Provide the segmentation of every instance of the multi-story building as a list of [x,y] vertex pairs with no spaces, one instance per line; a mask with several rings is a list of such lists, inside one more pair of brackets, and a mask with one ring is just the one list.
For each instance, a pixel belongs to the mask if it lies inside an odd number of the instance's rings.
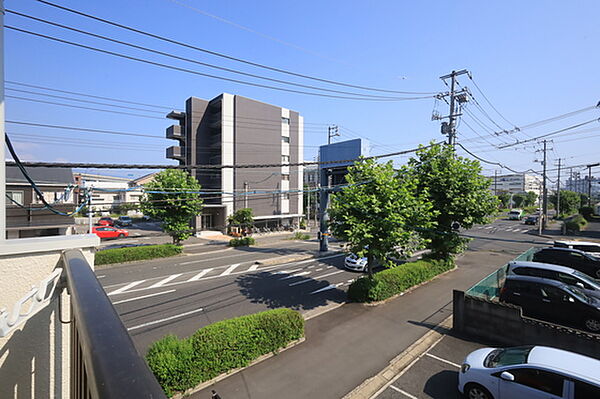
[[[74,218],[54,213],[46,208],[20,170],[14,166],[6,166],[6,238],[24,238],[57,235],[71,235],[74,231]],[[63,213],[73,212],[75,208],[73,175],[70,168],[29,168],[27,172],[43,194],[45,200],[56,210]]]
[[[166,151],[167,158],[178,160],[181,165],[215,165],[236,166],[206,170],[188,169],[199,182],[203,190],[211,193],[204,195],[204,207],[202,213],[192,224],[199,230],[225,230],[227,217],[240,208],[252,208],[256,224],[279,225],[297,224],[302,214],[303,166],[292,165],[303,161],[303,118],[298,112],[239,96],[224,93],[209,101],[192,97],[186,101],[185,112],[173,111],[166,116],[179,122],[167,129],[166,138],[179,140],[179,145],[169,147]],[[256,168],[239,168],[249,164],[275,164],[279,166]]]
[[600,197],[600,179],[593,176],[592,175],[591,180],[588,175],[583,176],[578,172],[573,172],[570,177],[566,181],[564,189],[580,193],[587,194],[591,191],[592,197]]
[[491,181],[490,189],[496,194],[505,193],[510,193],[514,194],[519,193],[523,193],[531,191],[535,192],[538,196],[541,194],[542,188],[542,181],[540,177],[535,175],[523,173],[516,174],[500,175],[489,177]]

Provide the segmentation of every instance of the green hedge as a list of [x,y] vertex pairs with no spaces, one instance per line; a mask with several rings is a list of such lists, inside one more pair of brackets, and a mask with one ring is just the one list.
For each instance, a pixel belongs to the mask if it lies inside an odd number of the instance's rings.
[[358,302],[372,302],[384,300],[405,291],[410,288],[428,280],[454,267],[454,260],[421,259],[417,261],[403,264],[387,269],[375,274],[372,278],[364,276],[356,280],[349,286],[348,293],[348,298],[353,301]]
[[565,223],[567,231],[574,232],[578,232],[582,230],[587,224],[587,220],[581,215],[579,214],[572,217],[565,221]]
[[229,246],[233,247],[254,245],[256,240],[252,237],[244,237],[242,238],[236,238],[229,241]]
[[179,339],[171,334],[156,342],[151,346],[146,357],[147,363],[165,392],[169,396],[186,390],[236,368],[243,367],[264,354],[273,353],[286,346],[291,342],[304,337],[304,320],[298,312],[286,308],[272,310],[222,321],[203,327],[187,339]]
[[594,219],[593,215],[594,213],[594,208],[590,206],[584,206],[579,209],[579,213],[587,220],[585,221],[590,221]]
[[154,245],[109,249],[96,252],[95,257],[95,265],[100,265],[133,261],[150,259],[168,257],[180,254],[182,251],[183,247],[170,244],[163,244],[159,245]]

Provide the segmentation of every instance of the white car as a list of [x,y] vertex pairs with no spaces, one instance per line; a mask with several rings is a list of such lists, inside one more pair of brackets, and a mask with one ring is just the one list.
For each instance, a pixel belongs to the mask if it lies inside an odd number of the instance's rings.
[[483,348],[475,351],[467,356],[460,369],[458,390],[470,399],[573,399],[600,398],[600,361],[592,358],[555,348],[540,346],[523,346],[508,348]]
[[345,267],[351,270],[356,271],[361,271],[359,272],[365,271],[367,267],[368,261],[366,257],[359,258],[356,254],[352,253],[345,258],[344,263]]
[[595,257],[600,257],[600,243],[596,242],[584,241],[568,241],[558,240],[554,242],[554,247],[577,249],[587,253],[588,254]]

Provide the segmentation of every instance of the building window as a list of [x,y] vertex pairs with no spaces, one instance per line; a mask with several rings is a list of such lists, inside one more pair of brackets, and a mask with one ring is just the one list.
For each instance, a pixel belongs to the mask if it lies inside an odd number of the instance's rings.
[[12,199],[11,204],[15,205],[15,202],[22,205],[23,203],[23,198],[24,192],[22,191],[6,191],[6,196],[11,199]]
[[282,174],[282,180],[287,181],[289,181],[289,174]]
[[290,141],[290,137],[286,136],[282,136],[282,142],[285,143],[289,143]]
[[283,124],[285,124],[289,125],[290,123],[290,118],[282,117],[281,119]]
[[282,163],[289,163],[290,161],[290,156],[288,155],[282,155]]

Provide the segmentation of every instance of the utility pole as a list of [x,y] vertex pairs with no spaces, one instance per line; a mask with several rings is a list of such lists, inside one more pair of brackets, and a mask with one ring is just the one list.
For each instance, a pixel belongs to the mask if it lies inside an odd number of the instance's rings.
[[600,162],[595,164],[591,164],[586,166],[588,169],[588,206],[592,206],[592,176],[591,171],[592,167],[599,166],[600,166]]
[[498,171],[496,169],[494,172],[494,195],[497,196],[497,175]]
[[454,146],[456,139],[456,118],[462,114],[456,113],[456,101],[460,104],[468,101],[468,95],[469,93],[466,87],[458,92],[456,90],[456,77],[465,74],[469,74],[468,70],[465,69],[457,71],[453,70],[450,74],[439,77],[445,83],[446,79],[451,79],[450,86],[450,93],[441,95],[442,98],[448,95],[450,96],[449,104],[450,108],[450,112],[448,116],[449,122],[442,122],[441,132],[448,135],[448,145]]
[[307,218],[306,216],[307,221],[307,225],[309,232],[310,230],[310,221],[311,221],[310,217],[311,197],[312,193],[310,189],[310,181],[308,184],[307,199]]
[[[329,233],[328,228],[328,223],[329,219],[327,210],[329,203],[329,198],[331,182],[331,171],[328,169],[323,169],[321,172],[321,179],[320,202],[320,228],[319,235],[320,251],[324,252],[328,251],[328,237]],[[324,187],[326,183],[326,187]]]
[[92,208],[92,190],[91,187],[88,191],[87,189],[88,201],[88,226],[89,230],[88,233],[91,234],[92,234],[92,213],[93,215]]
[[558,217],[560,214],[560,182],[561,164],[561,160],[559,157],[558,162],[558,168],[557,187],[557,203],[556,214],[555,218],[559,218]]
[[338,127],[337,125],[333,125],[328,127],[328,145],[332,143],[331,142],[332,137],[339,136],[341,135],[338,132]]
[[243,185],[244,187],[244,208],[248,208],[248,182],[246,181],[245,180]]
[[544,152],[543,161],[543,219],[542,217],[543,228],[547,227],[546,226],[548,208],[547,199],[547,187],[546,164],[547,156],[546,158],[547,152],[547,140],[543,140],[543,154]]

